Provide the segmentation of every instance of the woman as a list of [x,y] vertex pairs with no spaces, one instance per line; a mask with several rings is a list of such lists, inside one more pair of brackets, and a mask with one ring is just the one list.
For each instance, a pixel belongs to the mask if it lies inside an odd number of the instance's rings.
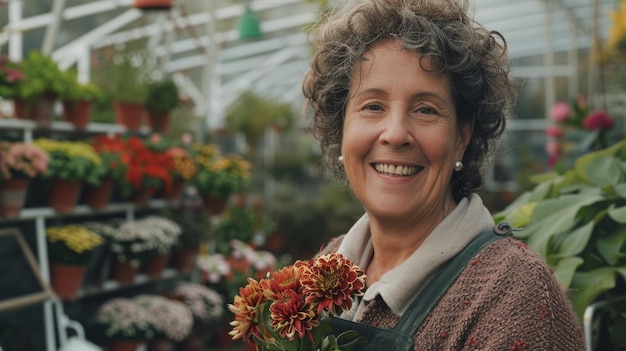
[[[303,90],[312,116],[314,133],[335,173],[345,178],[366,212],[345,235],[331,241],[322,253],[339,251],[365,270],[367,292],[343,318],[384,329],[393,327],[412,306],[417,294],[432,280],[441,274],[440,268],[458,254],[481,233],[494,228],[493,218],[475,193],[482,184],[480,171],[496,140],[502,133],[515,101],[515,86],[510,79],[505,40],[496,32],[490,32],[468,17],[468,2],[448,0],[354,0],[332,13],[316,28],[313,44],[316,51],[303,83]],[[582,332],[572,308],[558,282],[543,261],[519,242],[509,237],[489,244],[458,269],[460,273],[412,335],[414,350],[584,350]]]

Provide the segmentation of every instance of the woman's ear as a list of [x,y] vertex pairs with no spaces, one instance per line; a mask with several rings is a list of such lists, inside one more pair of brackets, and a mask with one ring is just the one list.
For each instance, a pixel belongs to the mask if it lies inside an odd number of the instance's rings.
[[470,121],[461,125],[459,129],[459,148],[457,156],[457,159],[461,160],[470,141],[471,140],[474,128],[475,119],[473,116]]

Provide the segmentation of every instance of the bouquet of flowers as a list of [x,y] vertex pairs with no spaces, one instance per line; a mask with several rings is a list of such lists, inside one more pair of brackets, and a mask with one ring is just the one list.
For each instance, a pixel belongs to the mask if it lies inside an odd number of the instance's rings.
[[105,241],[100,235],[89,230],[83,226],[75,224],[51,227],[46,228],[46,234],[48,245],[48,251],[50,255],[50,260],[54,262],[75,265],[87,265],[93,257],[96,249],[103,245]]
[[156,334],[156,321],[154,315],[131,298],[116,298],[107,301],[102,305],[98,309],[95,316],[95,328],[100,331],[107,340],[130,340],[143,341],[152,339]]
[[17,178],[18,179],[32,179],[47,172],[49,158],[47,153],[42,149],[32,144],[17,142],[13,143],[7,142],[0,142],[0,178],[7,179]]
[[106,171],[101,158],[95,151],[92,146],[86,143],[77,141],[59,141],[51,139],[39,138],[34,141],[34,145],[42,149],[48,153],[49,157],[48,168],[45,177],[51,178],[55,177],[66,180],[75,181],[84,181],[89,184],[98,185]]
[[194,179],[194,184],[201,195],[205,195],[217,198],[225,198],[234,193],[243,191],[248,186],[250,165],[248,161],[235,154],[224,156],[220,155],[219,151],[215,145],[208,144],[204,145],[196,144],[194,147],[194,156],[195,162],[198,166],[198,171]]
[[184,303],[161,296],[144,294],[132,298],[137,304],[145,309],[154,319],[154,324],[157,334],[164,337],[169,340],[174,341],[181,341],[189,335],[193,326],[193,317],[191,311]]
[[352,307],[352,297],[362,295],[365,284],[365,276],[360,268],[340,254],[335,253],[321,256],[314,260],[298,261],[275,272],[260,281],[249,278],[246,286],[241,288],[233,303],[228,305],[229,310],[235,314],[235,319],[231,322],[232,330],[229,334],[235,339],[242,339],[247,342],[256,344],[257,350],[350,350],[354,345],[355,332],[351,331],[335,336],[331,334],[331,328],[324,319],[329,316],[336,316]]

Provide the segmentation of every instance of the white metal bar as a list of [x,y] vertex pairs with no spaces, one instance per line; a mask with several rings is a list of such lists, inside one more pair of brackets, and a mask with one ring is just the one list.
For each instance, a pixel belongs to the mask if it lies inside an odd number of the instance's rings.
[[[22,58],[23,43],[22,42],[22,32],[9,32],[9,58],[13,61],[20,61]],[[17,1],[9,3],[9,25],[17,24],[21,23],[22,19],[22,2]]]
[[62,20],[63,11],[66,5],[66,0],[54,0],[51,13],[53,19],[48,26],[44,38],[41,50],[43,54],[49,55],[52,51],[56,45],[59,30]]

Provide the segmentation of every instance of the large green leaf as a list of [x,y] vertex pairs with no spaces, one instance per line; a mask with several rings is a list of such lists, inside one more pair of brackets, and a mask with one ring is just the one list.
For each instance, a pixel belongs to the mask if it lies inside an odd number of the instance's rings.
[[572,292],[570,297],[577,315],[582,318],[585,308],[594,301],[597,296],[614,288],[616,279],[615,274],[619,271],[615,268],[611,267],[603,267],[587,272],[579,272],[575,273],[571,283]]
[[563,234],[565,237],[561,244],[556,248],[557,252],[554,256],[563,258],[578,255],[584,250],[588,243],[594,228],[595,224],[593,220],[580,227],[568,233]]
[[626,224],[626,206],[618,207],[613,206],[615,205],[611,205],[608,211],[609,216],[615,221],[621,224]]
[[626,148],[626,140],[625,140],[608,148],[595,152],[584,155],[577,159],[575,166],[576,171],[585,181],[602,186],[608,184],[617,185],[622,177],[622,172],[621,167],[617,159],[613,156],[617,154],[621,149]]
[[575,257],[569,257],[559,260],[558,263],[554,269],[555,276],[564,288],[568,288],[570,285],[577,268],[585,261],[582,258],[573,256]]
[[549,199],[538,203],[531,218],[530,223],[526,229],[520,232],[520,237],[528,237],[528,245],[535,251],[544,257],[548,256],[548,244],[553,236],[569,230],[574,226],[576,215],[581,208],[602,200],[604,197],[598,195],[586,194],[569,195],[554,199]]
[[620,252],[626,240],[626,227],[622,226],[621,230],[606,236],[599,237],[595,240],[598,251],[607,264],[612,266],[617,264],[622,257],[626,257],[626,252]]
[[[625,199],[626,199],[626,183],[621,183],[623,184],[618,184],[614,189],[616,193],[620,198]],[[624,168],[624,172],[626,173],[626,168]]]

